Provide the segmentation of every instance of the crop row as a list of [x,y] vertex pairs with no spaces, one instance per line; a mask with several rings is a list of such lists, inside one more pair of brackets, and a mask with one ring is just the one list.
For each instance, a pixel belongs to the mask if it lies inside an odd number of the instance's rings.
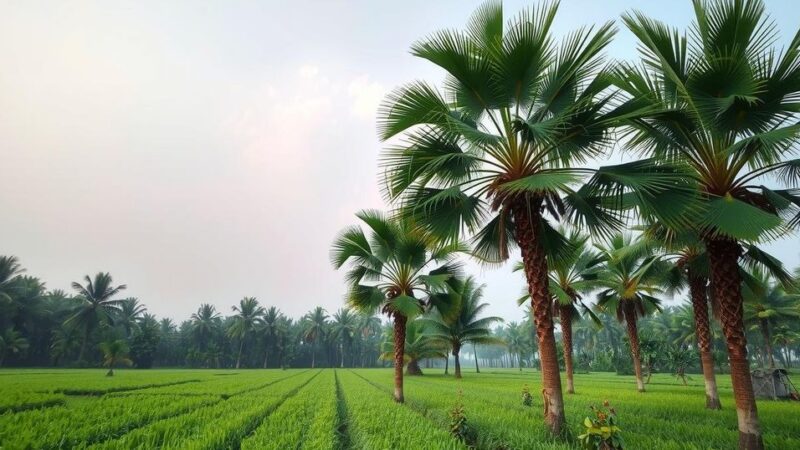
[[335,375],[333,371],[326,371],[314,379],[296,395],[288,399],[259,426],[252,435],[241,443],[242,449],[312,449],[327,450],[338,448],[338,436],[337,431],[339,420],[337,412],[337,401]]
[[52,406],[63,405],[65,401],[64,395],[60,394],[44,393],[38,393],[15,391],[17,392],[7,392],[0,395],[0,414],[11,412],[17,412],[48,407]]
[[347,411],[347,431],[353,448],[375,449],[394,448],[405,448],[414,449],[421,448],[454,449],[467,448],[461,442],[451,437],[449,433],[405,406],[395,403],[389,396],[354,373],[348,371],[338,374]]
[[196,409],[188,413],[155,422],[126,434],[118,439],[104,442],[91,448],[106,449],[161,448],[219,449],[234,447],[251,432],[275,409],[286,399],[292,396],[317,375],[319,371],[302,373],[295,376],[287,376],[265,387],[251,391],[244,395],[234,396],[209,406]]
[[[304,370],[297,369],[284,371],[245,371],[227,376],[215,376],[196,383],[164,385],[138,390],[132,394],[163,395],[218,395],[224,398],[263,388],[274,382],[284,378],[302,373]],[[117,393],[111,395],[118,396],[131,395],[128,393]]]
[[160,371],[156,370],[151,372],[137,371],[118,371],[117,376],[105,378],[103,370],[83,370],[67,371],[57,374],[36,374],[26,375],[5,379],[0,384],[0,398],[14,392],[38,392],[42,393],[51,392],[81,395],[101,395],[107,393],[133,390],[151,387],[172,385],[179,383],[195,382],[205,378],[210,378],[211,374],[181,371]]

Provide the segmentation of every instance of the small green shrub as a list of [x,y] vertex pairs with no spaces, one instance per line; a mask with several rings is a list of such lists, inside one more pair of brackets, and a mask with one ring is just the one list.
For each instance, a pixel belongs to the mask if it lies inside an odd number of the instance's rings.
[[593,417],[586,417],[584,421],[585,433],[578,436],[584,448],[596,450],[616,450],[624,448],[624,443],[621,435],[621,431],[617,424],[616,412],[613,407],[610,407],[609,402],[605,401],[601,407],[590,406],[593,413]]
[[522,393],[522,404],[527,407],[531,407],[533,403],[533,399],[529,388],[527,384],[523,386]]

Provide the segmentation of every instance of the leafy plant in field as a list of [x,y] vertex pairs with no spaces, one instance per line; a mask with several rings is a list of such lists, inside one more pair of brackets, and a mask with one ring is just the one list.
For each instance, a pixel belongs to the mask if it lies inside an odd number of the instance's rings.
[[528,386],[527,384],[523,386],[522,393],[522,404],[527,407],[528,407],[532,406],[533,400]]
[[584,425],[586,429],[584,433],[578,436],[584,448],[588,449],[609,450],[623,449],[624,445],[620,429],[617,425],[617,419],[616,412],[606,400],[601,407],[591,406],[590,407],[595,417],[586,417],[584,421]]
[[467,419],[463,402],[463,393],[459,389],[456,403],[450,412],[450,431],[453,436],[462,441],[467,440],[468,430]]
[[667,353],[666,357],[673,371],[673,375],[682,381],[684,385],[687,385],[687,381],[686,368],[690,366],[697,359],[695,353],[684,347],[677,347],[679,348],[670,349]]
[[125,341],[121,339],[101,343],[100,348],[103,353],[103,366],[110,368],[106,375],[107,376],[114,376],[114,367],[121,364],[129,366],[132,365],[132,361],[128,357],[128,347]]

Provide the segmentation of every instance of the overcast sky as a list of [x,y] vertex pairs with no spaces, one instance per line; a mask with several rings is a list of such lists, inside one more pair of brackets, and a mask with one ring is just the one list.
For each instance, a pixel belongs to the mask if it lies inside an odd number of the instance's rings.
[[[65,288],[85,275],[107,270],[155,314],[184,320],[204,301],[227,313],[242,296],[254,296],[296,318],[318,304],[333,312],[344,304],[342,275],[331,268],[328,257],[330,242],[341,228],[354,222],[357,209],[384,207],[377,187],[377,157],[381,148],[375,132],[375,108],[389,89],[417,78],[439,83],[444,75],[431,64],[408,55],[408,47],[416,40],[441,27],[463,27],[478,1],[322,1],[262,2],[137,1],[133,2],[0,2],[0,254],[17,255],[30,274],[44,279],[49,289]],[[691,1],[563,0],[555,29],[559,34],[583,25],[613,20],[633,6],[677,26],[685,26],[691,17]],[[524,282],[507,268],[485,270],[471,264],[470,270],[485,282],[492,313],[516,320],[523,316],[515,301]],[[800,17],[792,1],[766,1],[786,43],[800,25]],[[636,55],[632,34],[622,29],[607,54],[614,58],[633,59]],[[796,237],[768,247],[792,268],[799,263]],[[506,1],[507,15],[532,3]]]

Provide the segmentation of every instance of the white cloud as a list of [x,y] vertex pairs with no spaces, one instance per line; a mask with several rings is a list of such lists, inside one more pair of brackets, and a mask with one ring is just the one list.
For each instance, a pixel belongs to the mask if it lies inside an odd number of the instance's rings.
[[386,91],[383,85],[375,81],[370,81],[369,75],[362,75],[351,81],[348,85],[347,91],[352,100],[351,107],[351,112],[360,119],[371,121],[375,121],[375,115],[378,107],[385,95]]

